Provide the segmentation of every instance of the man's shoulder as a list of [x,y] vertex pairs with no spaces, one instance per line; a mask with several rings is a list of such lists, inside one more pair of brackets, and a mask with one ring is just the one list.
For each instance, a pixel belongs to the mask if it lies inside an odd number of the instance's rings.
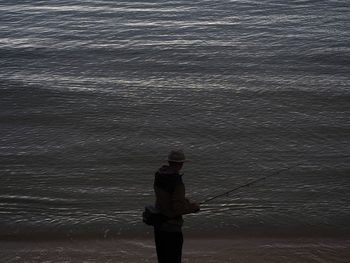
[[155,174],[154,186],[157,187],[161,188],[167,191],[168,192],[173,192],[175,188],[176,187],[183,184],[182,177],[182,175],[178,173],[174,173],[168,170],[165,169],[167,168],[162,167],[162,168],[158,170]]

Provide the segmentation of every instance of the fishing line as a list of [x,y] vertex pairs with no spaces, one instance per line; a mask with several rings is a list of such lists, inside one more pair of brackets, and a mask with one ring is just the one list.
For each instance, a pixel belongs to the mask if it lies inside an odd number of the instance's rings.
[[220,194],[209,198],[199,203],[201,205],[206,203],[223,196],[226,196],[242,188],[247,187],[258,182],[266,179],[270,177],[274,176],[292,169],[298,166],[300,166],[300,164],[298,164],[284,169],[282,169],[266,176],[256,179],[250,181],[242,185],[240,185],[232,189]]

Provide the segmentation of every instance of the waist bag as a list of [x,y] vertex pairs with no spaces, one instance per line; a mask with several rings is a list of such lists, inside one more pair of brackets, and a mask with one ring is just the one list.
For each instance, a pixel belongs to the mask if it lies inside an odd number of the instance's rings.
[[144,211],[142,214],[143,222],[148,225],[153,226],[159,225],[168,220],[169,220],[169,218],[162,214],[160,212],[157,208],[152,205],[146,205]]

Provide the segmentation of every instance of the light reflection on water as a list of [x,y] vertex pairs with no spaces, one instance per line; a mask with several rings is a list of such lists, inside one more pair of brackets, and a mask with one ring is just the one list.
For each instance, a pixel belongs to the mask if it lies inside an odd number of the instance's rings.
[[233,233],[237,230],[291,232],[298,228],[348,233],[349,207],[349,112],[348,41],[349,37],[347,9],[341,2],[300,3],[293,5],[280,1],[265,1],[263,5],[252,1],[161,1],[141,2],[89,1],[82,4],[75,1],[62,1],[58,4],[47,1],[27,1],[27,4],[7,3],[0,6],[1,23],[0,50],[2,61],[0,73],[1,163],[2,182],[0,190],[1,233],[17,233],[57,232],[71,235],[85,232],[119,234],[145,232],[140,217],[144,205],[153,202],[152,182],[154,171],[159,167],[171,147],[183,147],[192,162],[184,168],[187,191],[195,200],[200,201],[253,179],[296,164],[300,167],[203,206],[201,214],[188,216],[187,228],[196,233],[217,231],[223,233]]

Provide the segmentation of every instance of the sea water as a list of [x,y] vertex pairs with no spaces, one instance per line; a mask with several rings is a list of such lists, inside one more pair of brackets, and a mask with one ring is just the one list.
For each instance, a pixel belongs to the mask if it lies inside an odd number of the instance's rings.
[[324,235],[341,236],[350,234],[350,115],[350,3],[346,0],[320,1],[247,0],[177,1],[150,0],[146,1],[33,1],[0,1],[0,236],[4,238],[69,237],[79,236],[100,237],[143,235],[151,230],[141,223],[141,215],[144,205],[154,202],[152,185],[154,172],[162,165],[170,149],[182,148],[190,162],[185,164],[183,177],[189,197],[199,202],[255,179],[279,172],[263,181],[203,205],[200,213],[186,217],[185,231],[194,235],[236,236],[241,235]]

